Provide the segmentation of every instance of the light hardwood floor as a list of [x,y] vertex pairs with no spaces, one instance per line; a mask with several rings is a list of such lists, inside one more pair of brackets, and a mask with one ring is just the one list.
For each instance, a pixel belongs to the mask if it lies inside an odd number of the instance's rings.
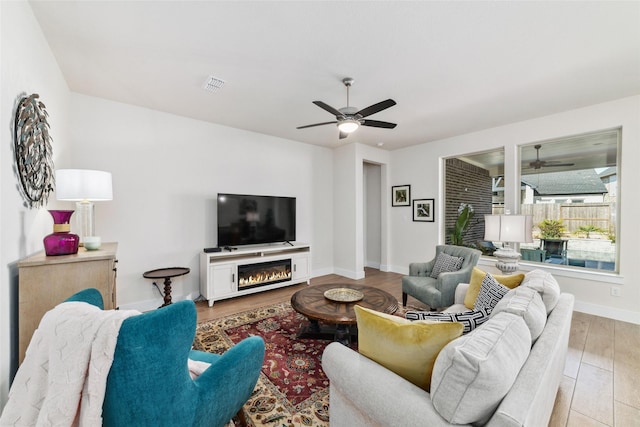
[[[574,312],[565,372],[556,398],[556,402],[549,426],[568,426],[575,427],[595,426],[640,427],[640,326],[578,312]],[[197,302],[198,322],[215,319],[261,306],[289,301],[293,293],[307,285],[302,284],[216,302],[211,309],[205,302]],[[401,301],[400,274],[383,272],[373,269],[366,269],[366,278],[359,280],[352,280],[336,275],[329,275],[311,279],[311,285],[327,283],[355,283],[378,287],[388,292]],[[421,302],[409,297],[408,306],[425,307]]]

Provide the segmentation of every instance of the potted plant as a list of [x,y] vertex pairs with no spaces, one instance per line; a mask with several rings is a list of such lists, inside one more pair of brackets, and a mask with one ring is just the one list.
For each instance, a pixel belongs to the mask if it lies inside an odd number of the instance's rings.
[[561,220],[556,220],[546,219],[538,224],[541,234],[541,238],[546,240],[555,239],[560,239],[565,228]]
[[461,203],[458,209],[458,217],[455,224],[453,229],[450,230],[451,245],[464,246],[463,239],[466,232],[471,224],[471,221],[474,215],[474,210],[472,204]]
[[590,233],[605,233],[607,232],[603,229],[599,227],[592,225],[583,225],[585,226],[580,226],[578,230],[578,233],[582,234],[586,234],[586,238],[589,239],[590,237]]

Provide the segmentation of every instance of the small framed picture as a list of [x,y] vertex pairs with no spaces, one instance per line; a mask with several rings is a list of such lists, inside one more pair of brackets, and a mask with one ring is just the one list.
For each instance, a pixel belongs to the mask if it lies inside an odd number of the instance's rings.
[[392,186],[392,207],[403,206],[411,206],[410,191],[410,185],[402,185],[400,186]]
[[434,222],[434,199],[414,199],[413,202],[413,221],[420,222]]

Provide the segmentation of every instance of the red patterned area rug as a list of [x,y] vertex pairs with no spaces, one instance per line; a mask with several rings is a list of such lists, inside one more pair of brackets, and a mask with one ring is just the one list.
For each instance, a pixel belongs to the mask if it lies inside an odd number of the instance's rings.
[[306,318],[293,310],[289,303],[282,303],[236,314],[197,325],[194,349],[220,354],[246,337],[256,335],[263,337],[266,345],[265,359],[260,377],[253,393],[243,408],[248,425],[259,426],[295,427],[300,426],[329,426],[329,382],[321,367],[321,356],[329,341],[313,339],[298,339],[297,335],[300,328],[307,322]]
[[[309,323],[306,318],[293,310],[287,302],[258,308],[215,320],[202,323],[197,326],[194,348],[198,350],[221,354],[244,338],[253,335],[261,336],[265,341],[265,358],[260,377],[253,393],[243,408],[248,425],[255,426],[287,427],[312,426],[329,426],[329,381],[321,367],[321,356],[329,341],[314,339],[299,339],[297,335],[301,327]],[[419,310],[419,308],[408,306],[404,308],[398,302],[399,309],[395,314],[401,316],[408,310]],[[357,343],[353,343],[352,348],[357,349]]]

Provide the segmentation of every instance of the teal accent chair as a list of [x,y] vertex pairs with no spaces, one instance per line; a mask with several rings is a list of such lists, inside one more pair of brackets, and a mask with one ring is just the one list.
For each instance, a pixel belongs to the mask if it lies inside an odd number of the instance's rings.
[[[435,258],[429,262],[409,263],[409,275],[402,278],[402,304],[406,306],[408,294],[429,306],[433,310],[438,308],[451,306],[454,302],[455,289],[459,283],[469,283],[473,268],[477,263],[481,254],[479,250],[467,247],[451,245],[437,245]],[[461,268],[457,271],[440,273],[437,278],[430,277],[439,253],[445,253],[449,255],[464,258]]]
[[[194,339],[197,318],[194,301],[184,300],[153,311],[130,317],[123,321],[119,333],[112,365],[107,379],[105,399],[103,405],[103,426],[171,426],[224,426],[238,413],[253,391],[258,379],[264,358],[264,340],[260,337],[249,337],[232,347],[222,355],[191,350]],[[70,297],[66,301],[83,301],[103,309],[102,295],[97,289],[86,289]],[[187,358],[212,364],[197,378],[193,381],[189,375]]]

